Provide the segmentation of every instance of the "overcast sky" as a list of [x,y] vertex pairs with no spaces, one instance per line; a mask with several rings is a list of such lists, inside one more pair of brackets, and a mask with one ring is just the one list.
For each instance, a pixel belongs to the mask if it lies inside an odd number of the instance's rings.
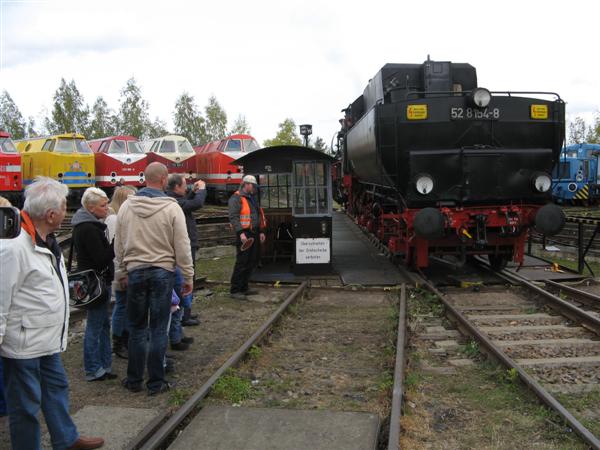
[[549,1],[408,1],[402,0],[322,1],[186,1],[182,0],[22,1],[0,0],[0,89],[7,89],[25,117],[32,115],[39,120],[51,105],[51,98],[61,78],[73,79],[90,105],[101,94],[113,109],[118,109],[119,92],[129,77],[135,77],[150,105],[151,117],[160,116],[171,128],[174,100],[183,91],[190,92],[202,108],[213,93],[228,113],[230,125],[239,113],[245,115],[258,141],[273,137],[279,123],[288,116],[298,123],[312,123],[314,132],[329,142],[338,128],[339,111],[359,95],[368,81],[384,63],[420,63],[430,54],[432,59],[471,63],[477,68],[479,85],[494,90],[522,90],[557,91],[566,100],[568,114],[591,118],[600,105],[598,41],[598,8],[591,0]]

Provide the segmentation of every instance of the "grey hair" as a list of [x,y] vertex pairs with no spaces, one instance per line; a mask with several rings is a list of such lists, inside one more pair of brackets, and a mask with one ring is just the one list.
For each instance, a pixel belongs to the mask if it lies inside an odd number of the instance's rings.
[[102,190],[98,188],[94,187],[88,187],[84,192],[81,199],[81,203],[83,207],[87,209],[92,206],[96,205],[103,199],[109,200],[107,194]]
[[25,189],[25,199],[23,209],[30,217],[37,219],[42,219],[48,211],[59,211],[68,194],[68,187],[51,178],[39,176]]
[[177,186],[181,186],[184,182],[185,180],[182,174],[176,173],[172,174],[170,174],[168,178],[167,187],[168,190],[172,190]]

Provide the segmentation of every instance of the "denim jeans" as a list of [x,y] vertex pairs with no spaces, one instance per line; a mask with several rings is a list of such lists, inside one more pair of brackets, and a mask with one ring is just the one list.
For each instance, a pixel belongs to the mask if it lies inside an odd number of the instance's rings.
[[[86,380],[90,381],[100,377],[106,373],[110,373],[112,369],[112,355],[110,331],[110,324],[108,308],[109,301],[105,300],[97,304],[93,304],[87,308],[87,320],[84,338],[84,367]],[[110,299],[110,290],[108,293],[108,299]]]
[[0,359],[0,416],[4,416],[7,414],[5,396],[4,391],[3,372],[3,368],[2,359]]
[[[148,370],[148,380],[146,385],[149,390],[159,390],[165,382],[164,361],[167,345],[172,291],[174,287],[174,272],[156,267],[149,267],[130,271],[128,278],[127,301],[127,314],[129,326],[129,336],[127,382],[132,386],[140,386],[143,381],[145,364]],[[150,340],[148,344],[148,335]]]
[[169,340],[172,345],[180,342],[183,336],[183,331],[181,323],[183,314],[183,309],[181,308],[171,314],[171,319],[169,329]]
[[4,380],[6,392],[12,448],[17,449],[37,450],[41,449],[40,426],[38,414],[41,408],[50,433],[53,450],[63,450],[71,446],[79,437],[76,427],[69,414],[69,393],[67,377],[59,353],[52,355],[29,359],[17,359],[3,358],[4,370]]
[[176,266],[175,275],[175,285],[174,289],[181,300],[180,307],[181,309],[186,308],[191,308],[193,298],[193,294],[190,294],[183,297],[182,293],[184,281],[183,274],[180,268]]
[[124,331],[128,331],[127,323],[127,319],[126,306],[127,298],[126,291],[118,291],[118,289],[115,293],[115,304],[113,308],[112,319],[112,334],[119,337],[123,336]]

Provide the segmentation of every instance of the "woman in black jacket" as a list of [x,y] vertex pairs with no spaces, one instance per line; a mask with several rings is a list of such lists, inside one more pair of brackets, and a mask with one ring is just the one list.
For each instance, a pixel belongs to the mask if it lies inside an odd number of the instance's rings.
[[74,248],[76,253],[78,270],[94,269],[104,283],[106,295],[87,307],[87,321],[84,339],[84,365],[86,380],[91,381],[100,381],[117,377],[112,371],[112,364],[110,334],[110,325],[108,307],[111,296],[110,287],[114,272],[114,266],[113,262],[114,254],[112,246],[108,241],[106,234],[106,225],[100,221],[108,215],[108,198],[102,190],[91,187],[86,190],[82,197],[82,207],[75,214],[72,219]]

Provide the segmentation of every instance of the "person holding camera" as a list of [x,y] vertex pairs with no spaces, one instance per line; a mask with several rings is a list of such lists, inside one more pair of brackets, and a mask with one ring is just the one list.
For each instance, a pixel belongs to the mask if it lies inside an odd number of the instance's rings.
[[53,449],[94,449],[104,445],[104,439],[80,436],[69,414],[69,391],[67,377],[59,354],[67,348],[69,317],[69,291],[67,274],[61,251],[53,233],[59,229],[66,213],[66,201],[68,187],[48,177],[39,177],[26,188],[21,232],[14,240],[0,240],[0,257],[2,276],[0,287],[0,355],[3,359],[5,390],[8,409],[11,443],[13,449],[41,449],[41,433],[38,413],[42,410],[50,435]]
[[93,269],[104,284],[104,295],[87,307],[87,318],[84,339],[84,361],[85,377],[87,381],[101,381],[118,377],[112,371],[112,356],[109,313],[108,307],[111,296],[110,288],[114,274],[114,254],[112,245],[108,241],[106,230],[107,226],[101,220],[105,219],[108,214],[108,196],[100,189],[91,186],[84,193],[81,200],[82,206],[74,215],[72,219],[73,230],[72,237],[77,258],[77,265],[78,271]]

